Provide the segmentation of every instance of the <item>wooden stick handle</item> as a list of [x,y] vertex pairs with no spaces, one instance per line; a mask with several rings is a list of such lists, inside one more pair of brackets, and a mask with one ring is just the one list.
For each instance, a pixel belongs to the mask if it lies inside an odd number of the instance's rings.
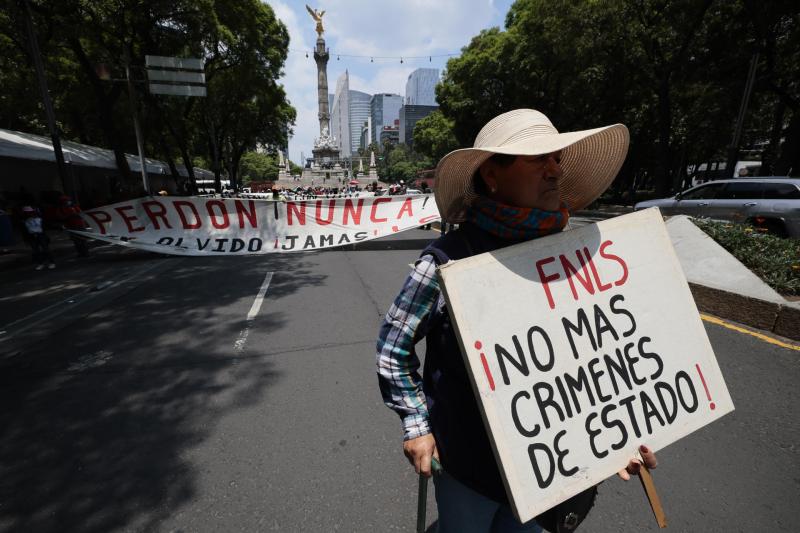
[[651,474],[648,468],[643,464],[641,464],[639,472],[639,477],[646,494],[658,524],[660,528],[666,528],[667,524],[666,517]]

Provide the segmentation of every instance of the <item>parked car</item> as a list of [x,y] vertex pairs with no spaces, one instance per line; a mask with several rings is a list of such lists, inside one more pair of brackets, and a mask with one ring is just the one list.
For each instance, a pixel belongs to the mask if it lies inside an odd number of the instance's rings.
[[743,178],[714,181],[693,187],[670,198],[651,200],[637,203],[633,209],[638,210],[650,207],[659,207],[665,216],[680,214],[741,223],[749,223],[755,226],[765,228],[771,233],[785,237],[800,238],[800,178],[769,177]]

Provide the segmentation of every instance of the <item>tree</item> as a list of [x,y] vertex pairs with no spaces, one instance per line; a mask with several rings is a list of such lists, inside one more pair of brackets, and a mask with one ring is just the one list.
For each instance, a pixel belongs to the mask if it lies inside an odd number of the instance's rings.
[[275,156],[267,153],[252,151],[248,151],[243,154],[240,161],[240,165],[239,174],[241,178],[242,185],[246,185],[253,181],[272,181],[277,180],[278,174],[278,162]]
[[[177,177],[174,158],[180,158],[192,176],[194,158],[200,155],[214,166],[218,184],[223,165],[235,182],[241,157],[257,143],[271,145],[284,144],[296,116],[278,82],[288,50],[288,32],[269,6],[257,0],[154,0],[144,3],[134,0],[30,0],[58,121],[65,137],[113,149],[120,174],[129,175],[125,153],[137,151],[131,119],[134,110],[141,116],[147,155],[165,159]],[[30,87],[35,87],[17,0],[0,0],[0,53],[4,91],[0,103],[0,123],[25,131],[44,132],[37,102],[30,97]],[[145,89],[144,58],[145,54],[204,58],[209,97],[195,98],[149,95]],[[112,78],[124,78],[124,65],[129,62],[139,93],[138,109],[130,109],[125,84],[101,79],[96,68],[100,63],[110,66]]]
[[415,150],[429,157],[435,162],[451,151],[460,147],[453,131],[454,127],[454,122],[443,115],[441,111],[437,110],[416,123],[413,134],[414,143],[413,145]]
[[[773,58],[765,63],[754,93],[745,139],[752,144],[766,143],[775,148],[783,135],[787,144],[780,152],[789,159],[796,158],[800,148],[791,152],[794,113],[798,100],[798,13],[788,0],[770,4],[769,10],[752,0],[728,2],[720,0],[612,0],[597,2],[516,0],[506,18],[506,29],[491,28],[474,37],[461,56],[450,60],[436,94],[444,117],[453,121],[453,132],[461,145],[470,145],[481,126],[498,114],[521,106],[543,110],[560,130],[575,130],[622,122],[632,131],[629,155],[614,187],[619,193],[647,179],[661,195],[681,185],[689,165],[723,160],[730,143],[749,62],[755,50]],[[797,140],[800,144],[800,118],[796,119]]]
[[418,171],[427,169],[433,167],[433,162],[423,155],[413,151],[406,144],[399,144],[391,149],[385,156],[382,165],[378,165],[378,171],[379,175],[383,181],[394,182],[403,181],[407,183],[416,178]]

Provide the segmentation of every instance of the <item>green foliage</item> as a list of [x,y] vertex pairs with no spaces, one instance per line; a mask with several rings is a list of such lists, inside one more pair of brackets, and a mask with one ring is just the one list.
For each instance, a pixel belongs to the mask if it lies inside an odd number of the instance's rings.
[[633,184],[653,187],[661,197],[686,180],[686,166],[726,159],[752,52],[761,52],[760,68],[745,124],[745,143],[767,143],[772,149],[773,169],[787,171],[800,154],[800,14],[791,0],[769,2],[769,6],[750,0],[674,0],[608,0],[600,2],[517,0],[507,14],[505,31],[494,27],[475,36],[460,56],[450,60],[441,83],[436,88],[442,114],[453,122],[453,131],[461,146],[470,146],[480,128],[493,117],[508,110],[523,107],[543,110],[560,130],[581,129],[622,122],[632,131],[629,156],[614,187],[621,191],[629,190]]
[[[135,153],[136,147],[126,84],[99,79],[95,66],[105,63],[114,79],[125,78],[124,63],[129,60],[139,99],[136,111],[141,119],[146,155],[172,161],[178,158],[191,169],[198,157],[219,174],[224,168],[235,184],[241,156],[258,145],[285,145],[296,115],[277,80],[281,75],[288,51],[288,33],[269,5],[257,0],[152,0],[144,3],[130,0],[30,0],[30,4],[58,124],[66,139],[113,149],[121,174],[129,173],[124,153]],[[0,120],[0,127],[45,134],[45,121],[32,62],[28,55],[28,39],[21,3],[15,0],[0,0]],[[144,55],[204,58],[208,97],[189,98],[147,94],[145,87]]]
[[750,226],[712,221],[704,219],[693,219],[694,223],[704,231],[718,243],[780,294],[800,296],[800,240],[782,238],[762,233]]
[[413,151],[404,144],[400,144],[390,149],[378,166],[378,173],[382,180],[388,182],[398,182],[402,180],[407,183],[416,178],[418,171],[428,169],[436,165],[433,161],[423,155]]
[[453,121],[447,118],[438,109],[416,123],[413,134],[413,145],[415,150],[427,156],[436,161],[451,151],[460,147],[453,131],[454,125]]
[[298,165],[293,162],[289,161],[289,170],[291,175],[300,175],[304,168]]
[[277,158],[273,155],[261,152],[249,151],[243,154],[241,158],[239,171],[242,184],[246,185],[253,181],[277,180],[278,175],[278,163]]

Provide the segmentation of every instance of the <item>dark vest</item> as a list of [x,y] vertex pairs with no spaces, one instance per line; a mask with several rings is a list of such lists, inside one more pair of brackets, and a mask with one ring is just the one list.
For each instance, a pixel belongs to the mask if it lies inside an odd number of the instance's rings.
[[[458,481],[479,493],[495,501],[507,504],[508,499],[489,439],[485,429],[450,317],[445,305],[439,307],[438,302],[429,319],[423,380],[423,385],[432,429],[443,468]],[[450,260],[461,259],[514,244],[518,242],[502,240],[469,223],[462,223],[458,229],[441,237],[428,246],[421,255],[432,254],[439,266]],[[537,522],[551,533],[573,532],[587,515],[596,500],[597,487],[592,487],[536,517]]]
[[[426,352],[423,376],[423,386],[433,432],[443,468],[458,481],[490,499],[503,503],[508,502],[505,490],[468,376],[453,326],[446,306],[437,306],[430,315],[428,332],[426,336]],[[457,260],[514,244],[514,242],[499,239],[471,224],[466,223],[430,244],[421,255],[432,254],[439,265],[451,260]]]

